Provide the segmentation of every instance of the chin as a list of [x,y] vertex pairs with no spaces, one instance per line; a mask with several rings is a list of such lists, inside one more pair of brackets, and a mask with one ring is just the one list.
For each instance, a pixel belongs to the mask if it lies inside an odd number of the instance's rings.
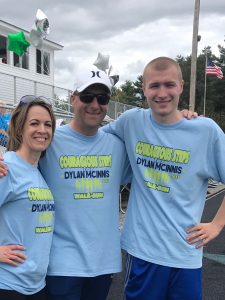
[[50,143],[49,144],[41,146],[34,147],[32,150],[35,152],[41,152],[47,149]]
[[160,111],[156,111],[156,115],[157,114],[161,116],[166,116],[171,114],[171,112],[162,110],[158,110]]

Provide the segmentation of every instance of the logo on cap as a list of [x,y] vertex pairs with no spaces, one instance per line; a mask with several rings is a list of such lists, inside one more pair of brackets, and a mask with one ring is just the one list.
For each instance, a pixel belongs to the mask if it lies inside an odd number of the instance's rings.
[[99,75],[100,71],[96,71],[95,73],[95,71],[91,71],[92,73],[92,78],[96,76],[100,78],[101,78],[100,73]]

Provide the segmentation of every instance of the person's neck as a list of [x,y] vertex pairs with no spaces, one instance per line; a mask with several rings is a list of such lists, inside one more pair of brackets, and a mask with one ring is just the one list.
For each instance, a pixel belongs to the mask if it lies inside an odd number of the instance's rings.
[[170,114],[164,115],[160,115],[153,112],[155,111],[152,111],[152,114],[154,118],[156,121],[157,122],[163,124],[173,124],[180,121],[183,118],[181,112],[178,110]]
[[18,155],[24,160],[30,164],[35,165],[37,165],[41,155],[41,152],[31,152],[27,149],[21,148],[16,151],[17,155]]
[[84,127],[86,128],[79,126],[75,120],[72,120],[69,125],[70,125],[71,128],[81,134],[85,136],[92,136],[96,135],[98,131],[98,127]]

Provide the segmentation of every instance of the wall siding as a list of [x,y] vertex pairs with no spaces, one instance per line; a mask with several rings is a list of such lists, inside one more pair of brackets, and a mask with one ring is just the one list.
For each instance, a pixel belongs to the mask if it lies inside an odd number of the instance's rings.
[[7,102],[8,103],[14,103],[14,77],[9,75],[0,73],[0,100],[3,100]]
[[[50,45],[47,41],[43,40],[43,45],[41,50],[48,52],[50,55],[50,75],[47,75],[36,73],[36,48],[31,44],[28,49],[29,53],[29,69],[25,69],[13,66],[13,52],[8,50],[8,64],[0,63],[0,99],[7,101],[9,103],[16,103],[20,97],[27,94],[44,95],[47,97],[53,97],[54,77],[54,46]],[[0,34],[7,37],[8,33],[14,33],[10,25],[5,24],[0,22]],[[29,41],[29,33],[24,32],[27,40]],[[19,32],[15,28],[15,33]]]

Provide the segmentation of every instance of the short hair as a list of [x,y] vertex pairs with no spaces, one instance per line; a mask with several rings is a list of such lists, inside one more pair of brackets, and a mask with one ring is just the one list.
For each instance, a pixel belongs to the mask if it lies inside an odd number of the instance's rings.
[[159,57],[157,58],[156,58],[151,61],[145,66],[143,74],[143,83],[144,83],[146,75],[146,74],[150,68],[151,68],[158,71],[162,71],[166,70],[172,66],[173,66],[177,69],[178,75],[179,80],[181,81],[183,80],[182,71],[179,64],[174,60],[168,57]]
[[7,150],[12,151],[17,151],[20,147],[23,141],[22,135],[23,131],[24,125],[26,121],[28,113],[31,107],[38,106],[45,108],[48,112],[50,116],[52,123],[52,138],[55,131],[56,123],[55,117],[52,109],[50,104],[49,104],[43,100],[37,97],[35,100],[29,103],[19,104],[17,106],[12,113],[11,119],[9,125],[9,131],[8,129],[9,138],[7,146]]

